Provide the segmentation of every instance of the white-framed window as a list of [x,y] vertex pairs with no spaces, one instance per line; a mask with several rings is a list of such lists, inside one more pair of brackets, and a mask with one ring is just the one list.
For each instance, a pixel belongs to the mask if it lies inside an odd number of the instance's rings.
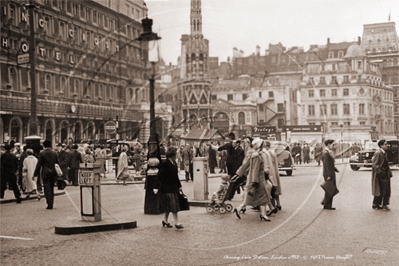
[[310,116],[314,116],[315,114],[315,106],[313,105],[308,105],[308,115]]
[[360,115],[364,115],[365,113],[365,105],[366,104],[363,103],[359,104],[359,113]]
[[343,104],[343,114],[346,115],[350,115],[350,104]]
[[337,104],[331,104],[330,108],[331,106],[331,115],[338,115],[338,111]]
[[321,106],[320,104],[320,115],[327,115],[327,105],[326,104],[322,104]]

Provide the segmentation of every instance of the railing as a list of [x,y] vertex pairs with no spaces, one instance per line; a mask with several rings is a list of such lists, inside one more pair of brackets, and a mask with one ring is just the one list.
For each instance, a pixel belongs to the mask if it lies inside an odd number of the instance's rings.
[[[132,106],[125,105],[121,105],[117,107],[107,103],[107,106],[90,104],[86,101],[80,100],[75,104],[72,99],[65,99],[55,96],[48,96],[48,98],[42,95],[38,95],[37,100],[37,112],[43,113],[47,113],[50,115],[58,114],[63,115],[75,115],[79,116],[102,117],[107,118],[116,116],[117,115],[122,119],[139,121],[143,120],[143,114],[138,110],[132,109]],[[30,112],[31,105],[30,100],[29,93],[24,92],[8,91],[1,90],[1,110],[4,111]],[[77,109],[75,114],[70,113],[71,105],[76,105]]]

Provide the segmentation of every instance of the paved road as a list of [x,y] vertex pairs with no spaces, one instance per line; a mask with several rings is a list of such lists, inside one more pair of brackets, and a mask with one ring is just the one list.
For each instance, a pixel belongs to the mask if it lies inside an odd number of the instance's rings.
[[[55,209],[50,211],[45,209],[45,201],[25,201],[21,204],[10,203],[1,205],[1,236],[13,236],[21,239],[1,238],[1,265],[195,265],[267,265],[396,265],[399,257],[398,245],[399,233],[398,227],[399,209],[398,183],[399,171],[395,168],[392,183],[391,212],[371,210],[371,205],[370,170],[351,171],[347,164],[339,165],[338,181],[340,192],[334,199],[335,211],[323,211],[320,202],[322,197],[320,167],[299,167],[292,176],[281,176],[283,190],[282,203],[282,210],[271,216],[272,222],[261,222],[257,211],[248,210],[239,221],[234,214],[207,213],[202,207],[192,207],[190,211],[179,213],[180,220],[186,227],[182,230],[161,228],[162,215],[143,215],[144,184],[137,184],[126,186],[102,186],[103,217],[119,220],[130,219],[137,220],[138,227],[130,230],[104,232],[70,236],[56,235],[53,227],[60,222],[79,218],[79,187],[68,187],[66,195],[58,196],[55,200]],[[209,192],[217,191],[220,182],[219,178],[211,178],[209,182]],[[188,196],[192,197],[192,183],[183,182],[183,186]],[[240,205],[241,197],[239,194],[230,202],[235,206]]]

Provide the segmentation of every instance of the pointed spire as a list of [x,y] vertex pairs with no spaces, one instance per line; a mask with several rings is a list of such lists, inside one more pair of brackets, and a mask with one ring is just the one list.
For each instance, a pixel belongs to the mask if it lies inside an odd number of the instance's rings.
[[201,0],[191,0],[191,11],[190,15],[191,25],[191,36],[198,35],[202,35],[202,21],[201,4]]
[[389,14],[388,21],[390,21],[391,14],[391,10],[389,10]]

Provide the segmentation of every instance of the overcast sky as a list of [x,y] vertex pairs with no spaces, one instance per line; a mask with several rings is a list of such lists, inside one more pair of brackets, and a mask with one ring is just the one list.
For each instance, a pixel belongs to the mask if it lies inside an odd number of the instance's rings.
[[[332,42],[355,41],[363,32],[363,24],[388,22],[389,13],[392,22],[399,23],[399,0],[202,0],[203,37],[209,40],[210,51],[209,56],[219,56],[219,62],[227,61],[228,56],[232,57],[233,47],[244,51],[244,55],[248,56],[256,51],[256,44],[261,47],[261,55],[264,55],[269,43],[275,44],[281,42],[285,47],[302,46],[307,50],[311,44],[326,44],[328,37]],[[162,58],[168,63],[177,64],[177,59],[181,52],[181,43],[180,39],[182,34],[190,34],[190,0],[146,0],[150,18],[154,20],[153,31],[158,33],[162,38],[160,45]],[[397,32],[399,26],[396,25]]]

